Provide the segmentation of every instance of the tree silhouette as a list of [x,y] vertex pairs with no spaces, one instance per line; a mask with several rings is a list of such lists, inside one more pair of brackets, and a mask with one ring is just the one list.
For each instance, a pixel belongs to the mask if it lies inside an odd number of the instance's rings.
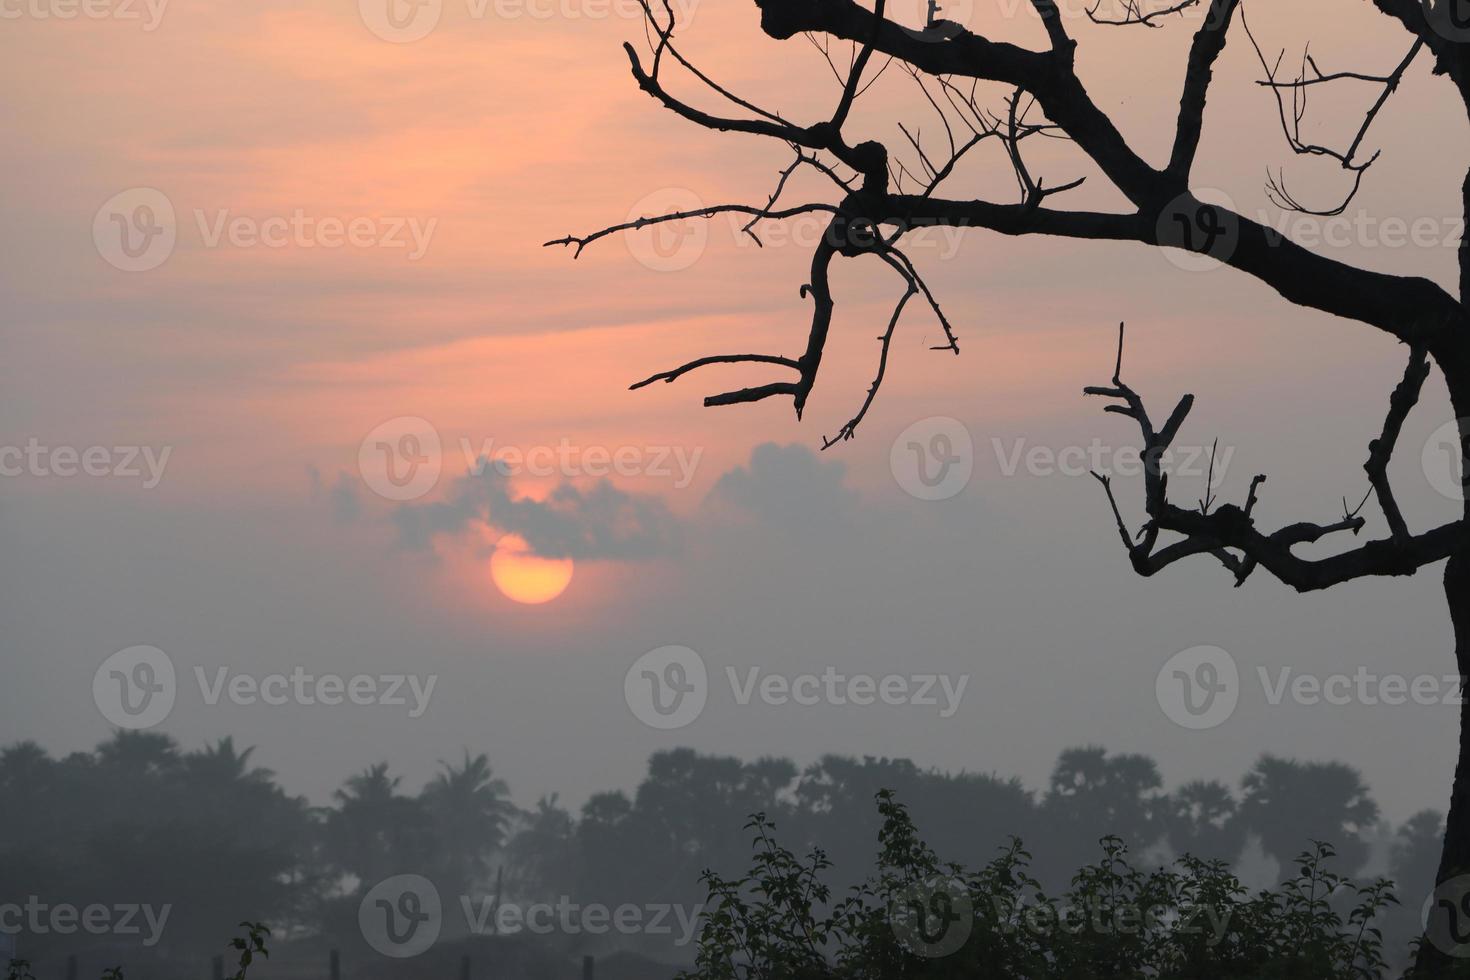
[[1377,822],[1378,808],[1357,771],[1340,763],[1304,763],[1265,755],[1242,780],[1244,794],[1240,806],[1240,819],[1261,838],[1263,849],[1280,863],[1283,874],[1289,874],[1294,860],[1311,840],[1325,841],[1335,848],[1344,867],[1352,870],[1361,867],[1368,853],[1362,835]]
[[432,847],[430,821],[420,801],[398,793],[400,778],[389,776],[387,763],[378,763],[349,778],[333,795],[340,806],[329,814],[327,822],[327,853],[338,868],[357,877],[362,885],[369,888],[388,876],[403,873],[420,873],[428,866]]
[[1163,837],[1161,818],[1163,805],[1162,780],[1155,762],[1145,756],[1126,754],[1109,757],[1104,748],[1094,746],[1064,750],[1054,768],[1043,807],[1060,852],[1047,860],[1058,862],[1062,869],[1076,869],[1094,853],[1096,840],[1103,835],[1117,836],[1131,850],[1142,850]]
[[515,812],[505,781],[495,778],[487,756],[483,753],[472,758],[466,749],[463,761],[458,768],[447,763],[422,792],[421,799],[433,827],[433,840],[440,853],[436,866],[438,880],[448,886],[451,894],[468,895],[469,886],[483,878],[489,868],[489,856],[503,846],[510,821]]
[[1244,844],[1246,829],[1237,818],[1238,806],[1229,788],[1219,781],[1192,781],[1180,787],[1164,801],[1162,818],[1168,843],[1176,854],[1189,854],[1208,860],[1223,860],[1231,864],[1238,858]]
[[[1303,558],[1294,549],[1365,528],[1362,506],[1335,518],[1261,530],[1255,511],[1264,477],[1256,478],[1244,503],[1171,503],[1161,461],[1194,403],[1187,394],[1158,426],[1138,393],[1122,380],[1122,342],[1111,381],[1086,391],[1113,400],[1106,410],[1134,420],[1143,436],[1145,525],[1136,534],[1125,523],[1108,479],[1102,480],[1131,565],[1147,577],[1189,556],[1213,555],[1239,584],[1259,570],[1304,593],[1371,576],[1405,576],[1442,561],[1459,673],[1470,673],[1470,517],[1418,532],[1411,530],[1395,499],[1387,471],[1402,427],[1434,365],[1440,369],[1458,419],[1460,479],[1470,476],[1470,338],[1465,327],[1470,288],[1470,238],[1461,242],[1459,286],[1454,294],[1427,278],[1376,273],[1312,251],[1260,222],[1198,197],[1190,188],[1215,66],[1235,23],[1249,36],[1241,0],[1207,0],[1191,44],[1168,159],[1160,165],[1145,158],[1088,93],[1076,69],[1078,46],[1056,0],[1029,0],[1048,38],[1040,50],[996,40],[932,15],[924,26],[907,26],[885,16],[885,0],[868,9],[853,0],[756,0],[764,32],[778,41],[806,35],[826,54],[841,87],[830,116],[805,125],[741,97],[695,66],[676,45],[674,8],[642,1],[651,55],[624,44],[635,83],[661,106],[705,129],[760,137],[786,144],[794,155],[765,204],[726,204],[638,219],[547,243],[581,250],[611,234],[652,224],[725,214],[748,215],[751,237],[758,222],[816,213],[828,221],[800,292],[813,308],[802,354],[722,353],[698,358],[633,385],[671,382],[710,365],[755,365],[785,378],[708,396],[707,407],[790,397],[799,418],[817,380],[834,315],[831,269],[836,259],[876,258],[898,277],[903,290],[881,336],[875,379],[853,416],[825,441],[827,446],[855,435],[881,387],[894,332],[910,299],[929,306],[945,332],[943,350],[960,351],[953,326],[901,244],[915,230],[938,226],[1163,246],[1207,256],[1271,287],[1284,301],[1376,328],[1410,348],[1403,379],[1391,396],[1382,432],[1369,442],[1365,471],[1389,533],[1326,557]],[[1338,163],[1349,190],[1310,207],[1277,176],[1267,190],[1284,209],[1327,215],[1341,213],[1378,157],[1363,150],[1368,130],[1421,53],[1470,110],[1470,37],[1456,0],[1370,0],[1384,16],[1391,70],[1323,73],[1309,56],[1293,79],[1262,53],[1263,85],[1276,96],[1289,150]],[[924,142],[915,127],[901,127],[910,163],[879,140],[851,141],[846,130],[854,103],[870,83],[875,54],[905,69],[925,96],[919,110],[943,117],[943,140]],[[1022,151],[1039,136],[1068,138],[1129,205],[1115,212],[1059,209],[1051,204],[1085,178],[1049,182],[1031,170]],[[1342,83],[1370,85],[1379,95],[1344,146],[1315,144],[1302,134],[1306,95]],[[1462,707],[1462,732],[1438,879],[1470,874],[1470,708]],[[947,190],[972,151],[986,145],[999,147],[1020,191],[1018,202],[1001,203]],[[1121,17],[1091,14],[1095,22],[1159,27],[1162,16],[1197,4],[1152,5],[1126,0]],[[788,177],[804,167],[818,173],[832,189],[831,199],[784,204]],[[664,75],[682,71],[697,90],[726,108],[715,112],[670,92]],[[1008,93],[995,112],[980,105],[978,85],[997,82]],[[831,58],[831,42],[851,42],[854,56],[843,72]],[[1447,968],[1446,958],[1426,943],[1421,967]],[[1470,205],[1470,179],[1461,204]]]
[[522,815],[523,824],[511,838],[507,848],[509,884],[514,892],[543,896],[575,893],[578,869],[576,859],[576,821],[570,812],[559,805],[559,794],[551,794],[538,800],[535,809]]

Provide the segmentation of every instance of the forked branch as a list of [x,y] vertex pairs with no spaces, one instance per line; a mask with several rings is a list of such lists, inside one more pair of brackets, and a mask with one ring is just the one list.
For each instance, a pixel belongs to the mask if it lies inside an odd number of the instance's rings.
[[[1356,509],[1329,523],[1298,522],[1267,534],[1257,529],[1254,514],[1265,475],[1253,478],[1244,506],[1227,504],[1211,509],[1213,486],[1208,486],[1199,507],[1185,510],[1168,500],[1168,476],[1161,463],[1190,410],[1194,398],[1185,394],[1163,428],[1155,432],[1141,397],[1120,379],[1124,331],[1120,325],[1118,358],[1111,386],[1086,387],[1083,393],[1117,399],[1103,410],[1134,419],[1143,435],[1146,522],[1137,535],[1131,534],[1117,501],[1110,476],[1093,473],[1105,490],[1116,526],[1135,570],[1148,577],[1188,556],[1210,553],[1234,573],[1238,587],[1259,567],[1301,592],[1322,589],[1361,577],[1410,575],[1427,564],[1448,558],[1464,531],[1460,520],[1418,535],[1411,535],[1395,502],[1387,477],[1387,467],[1405,418],[1416,403],[1429,366],[1423,350],[1414,351],[1404,378],[1393,394],[1382,435],[1370,445],[1370,458],[1365,467],[1391,529],[1390,536],[1324,559],[1304,559],[1291,550],[1341,532],[1361,533],[1367,522]],[[1180,539],[1159,547],[1159,536],[1167,531]]]

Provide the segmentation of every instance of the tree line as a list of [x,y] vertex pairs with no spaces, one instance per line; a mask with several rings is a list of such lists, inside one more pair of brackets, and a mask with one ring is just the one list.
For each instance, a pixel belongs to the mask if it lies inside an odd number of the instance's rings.
[[[1397,827],[1388,826],[1361,775],[1350,766],[1264,756],[1236,783],[1198,779],[1168,790],[1153,759],[1088,747],[1063,751],[1042,791],[999,775],[926,769],[909,760],[827,756],[804,767],[782,757],[745,760],[678,749],[656,753],[636,790],[598,792],[575,811],[552,794],[526,810],[516,806],[484,753],[445,762],[415,791],[383,763],[348,776],[326,806],[290,793],[228,738],[188,751],[164,734],[120,731],[93,750],[55,758],[31,741],[0,750],[0,902],[171,906],[163,947],[179,957],[209,951],[243,919],[270,923],[278,942],[322,940],[352,948],[361,945],[357,910],[365,891],[394,874],[419,874],[432,881],[450,908],[464,895],[514,901],[697,906],[706,899],[703,871],[735,876],[748,866],[751,842],[742,828],[750,814],[764,813],[794,850],[823,849],[837,888],[862,881],[874,866],[883,817],[873,800],[884,791],[903,803],[927,844],[946,861],[982,867],[1015,837],[1023,838],[1037,880],[1058,890],[1099,854],[1098,839],[1113,836],[1136,857],[1162,865],[1181,855],[1255,867],[1279,882],[1313,840],[1331,844],[1341,871],[1395,878],[1404,906],[1389,932],[1417,935],[1417,910],[1433,886],[1443,818],[1427,809]],[[32,959],[119,937],[30,935],[20,935]],[[624,945],[647,941],[608,937]]]

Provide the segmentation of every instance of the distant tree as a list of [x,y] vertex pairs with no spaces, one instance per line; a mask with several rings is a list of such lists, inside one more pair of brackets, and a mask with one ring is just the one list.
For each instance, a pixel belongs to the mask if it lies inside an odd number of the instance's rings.
[[1168,843],[1176,855],[1189,854],[1207,860],[1222,860],[1232,866],[1240,855],[1245,842],[1245,829],[1237,818],[1238,805],[1230,789],[1219,781],[1192,781],[1182,786],[1162,801],[1163,823]]
[[1085,862],[1099,836],[1117,836],[1131,850],[1140,851],[1159,841],[1164,835],[1162,780],[1154,759],[1134,754],[1109,755],[1105,749],[1096,746],[1064,750],[1056,763],[1042,806],[1048,844],[1039,865],[1048,873],[1068,873]]
[[1245,829],[1258,835],[1266,852],[1280,862],[1282,875],[1291,874],[1293,860],[1307,841],[1319,840],[1330,844],[1339,854],[1340,866],[1353,873],[1362,867],[1369,852],[1363,836],[1378,819],[1378,807],[1357,770],[1342,763],[1307,763],[1279,758],[1264,754],[1242,781],[1243,795],[1238,814]]
[[339,806],[327,814],[325,829],[325,853],[340,870],[357,878],[361,887],[369,888],[390,875],[405,873],[422,873],[429,868],[432,854],[432,827],[421,800],[397,793],[400,779],[389,775],[387,763],[378,763],[347,779],[342,787],[333,794]]
[[467,750],[459,767],[441,762],[442,770],[425,786],[420,798],[431,825],[434,845],[438,852],[435,867],[436,880],[452,894],[464,895],[488,873],[490,856],[503,847],[510,822],[515,813],[505,781],[494,777],[487,755],[470,756]]
[[[242,915],[265,919],[280,917],[296,900],[299,888],[293,877],[299,855],[311,837],[311,822],[305,801],[285,795],[266,770],[249,768],[250,749],[238,753],[228,738],[197,752],[181,752],[174,740],[156,733],[121,732],[89,752],[52,760],[31,743],[14,746],[0,754],[0,789],[13,804],[0,809],[0,900],[34,895],[52,904],[132,904],[171,907],[165,939],[170,950],[189,951],[238,922]],[[86,937],[27,936],[27,945],[39,955],[61,942],[85,945]]]
[[1031,794],[1018,780],[973,773],[952,774],[918,767],[911,760],[827,755],[804,770],[794,792],[795,809],[787,819],[791,838],[808,846],[819,845],[833,862],[833,880],[852,885],[867,874],[875,841],[881,831],[882,814],[870,805],[877,792],[888,790],[910,802],[914,820],[934,848],[948,860],[981,862],[1019,829],[1035,825],[1036,806]]
[[521,824],[511,838],[507,848],[509,885],[514,893],[545,896],[578,894],[579,868],[575,859],[577,826],[571,813],[559,805],[559,795],[551,794],[540,799],[533,810],[521,815]]
[[[1192,394],[1161,416],[1123,378],[1122,337],[1111,379],[1084,390],[1137,428],[1144,465],[1140,522],[1126,519],[1108,476],[1098,475],[1129,564],[1141,576],[1155,576],[1186,558],[1217,561],[1236,585],[1263,574],[1298,592],[1314,592],[1373,577],[1402,577],[1440,565],[1458,674],[1470,677],[1470,298],[1470,238],[1464,231],[1470,180],[1452,196],[1460,218],[1457,276],[1441,285],[1430,265],[1398,275],[1357,267],[1196,190],[1195,180],[1217,65],[1231,35],[1250,45],[1261,66],[1259,82],[1283,131],[1283,152],[1328,163],[1343,189],[1288,190],[1285,176],[1271,176],[1265,194],[1280,211],[1330,218],[1347,210],[1379,155],[1368,148],[1370,130],[1415,63],[1427,62],[1437,80],[1433,94],[1463,127],[1470,102],[1470,33],[1462,0],[1370,0],[1382,17],[1382,46],[1371,69],[1321,71],[1316,46],[1299,58],[1267,55],[1247,24],[1244,0],[1072,4],[1029,0],[1040,44],[993,38],[974,18],[932,2],[917,24],[912,11],[850,0],[754,0],[762,32],[774,40],[807,39],[836,76],[830,106],[801,119],[738,94],[698,67],[683,48],[674,6],[642,0],[644,53],[624,43],[633,80],[658,106],[707,131],[753,139],[789,156],[773,189],[750,203],[723,203],[652,214],[545,243],[581,251],[608,236],[661,223],[737,215],[754,241],[770,223],[814,215],[826,224],[799,270],[805,334],[790,352],[727,350],[693,358],[632,385],[670,383],[710,368],[758,371],[761,378],[705,396],[706,407],[789,399],[799,420],[809,404],[837,324],[833,266],[860,261],[893,276],[897,298],[878,330],[873,379],[845,422],[836,421],[823,448],[853,438],[880,394],[898,329],[912,301],[940,330],[939,350],[960,353],[959,333],[904,245],[933,228],[979,229],[1004,236],[1055,237],[1130,247],[1164,248],[1192,263],[1217,264],[1265,286],[1286,303],[1368,328],[1361,335],[1390,339],[1406,348],[1380,430],[1367,434],[1361,502],[1310,520],[1267,523],[1261,474],[1236,501],[1183,497],[1169,478],[1165,458],[1193,408]],[[1162,148],[1156,131],[1128,134],[1085,86],[1080,68],[1098,65],[1081,33],[1110,28],[1161,27],[1198,13]],[[1405,422],[1436,367],[1452,408],[1435,445],[1459,482],[1454,518],[1423,529],[1409,525],[1388,473]],[[1470,702],[1465,703],[1440,868],[1441,881],[1470,873]],[[909,123],[854,110],[857,101],[890,66],[914,85]],[[1337,139],[1317,135],[1330,126],[1306,111],[1349,87],[1372,93]],[[1040,174],[1032,147],[1058,139],[1076,148],[1062,176]],[[1102,180],[1106,209],[1060,204]],[[1362,541],[1370,498],[1383,530]],[[1448,961],[1427,943],[1423,966],[1447,969]],[[1332,552],[1303,554],[1303,548],[1354,538]],[[996,200],[993,189],[1014,179],[1015,198]],[[1138,86],[1154,85],[1156,72],[1137,73]],[[1040,292],[1065,276],[1038,278]],[[1015,27],[1015,16],[986,20]],[[979,164],[993,150],[994,170]]]
[[1443,836],[1444,816],[1437,810],[1423,810],[1412,816],[1397,832],[1391,859],[1391,875],[1410,904],[1415,896],[1428,895],[1434,888],[1440,842]]

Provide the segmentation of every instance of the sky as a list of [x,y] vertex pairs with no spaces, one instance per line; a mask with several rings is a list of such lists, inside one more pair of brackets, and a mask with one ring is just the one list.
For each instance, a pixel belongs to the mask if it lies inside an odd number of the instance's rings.
[[[632,0],[437,0],[392,12],[376,1],[4,0],[0,159],[3,425],[0,488],[0,745],[29,737],[60,753],[107,738],[110,686],[162,652],[175,680],[159,729],[192,747],[231,734],[294,790],[323,801],[346,774],[383,759],[415,781],[465,748],[486,752],[520,804],[636,785],[649,752],[681,745],[736,756],[900,755],[943,769],[1013,773],[1039,788],[1059,750],[1089,742],[1157,757],[1167,781],[1238,778],[1262,752],[1358,765],[1391,818],[1447,803],[1457,707],[1272,696],[1283,677],[1443,678],[1454,666],[1438,570],[1301,597],[1260,574],[1240,588],[1208,559],[1144,580],[1132,575],[1091,465],[1114,471],[1124,513],[1138,522],[1141,487],[1125,473],[1139,434],[1080,391],[1111,376],[1120,320],[1129,323],[1123,374],[1162,416],[1185,391],[1196,395],[1173,484],[1182,500],[1199,498],[1214,445],[1219,499],[1241,501],[1255,473],[1268,474],[1258,514],[1271,525],[1335,518],[1367,490],[1361,467],[1407,353],[1369,327],[1294,308],[1237,272],[1138,245],[926,234],[909,249],[960,334],[961,356],[935,351],[940,325],[916,304],[904,312],[879,398],[853,440],[821,450],[863,400],[900,282],[874,259],[841,260],[833,273],[837,312],[828,360],[802,420],[786,401],[705,410],[703,395],[778,378],[762,366],[721,367],[631,392],[630,383],[707,353],[801,351],[811,308],[800,295],[817,223],[766,228],[759,248],[725,218],[599,240],[580,255],[541,243],[668,209],[765,201],[790,153],[772,140],[699,130],[638,91],[619,44],[644,38]],[[1250,45],[1237,29],[1218,68],[1194,185],[1336,258],[1453,285],[1467,131],[1449,87],[1419,59],[1364,143],[1384,150],[1357,199],[1335,223],[1274,211],[1264,190],[1268,168],[1303,196],[1331,200],[1347,183],[1331,162],[1292,157]],[[767,39],[746,0],[683,0],[681,50],[740,95],[802,121],[830,114],[839,86],[812,43]],[[1171,18],[1159,29],[1094,27],[1075,4],[1067,8],[1088,90],[1148,159],[1166,156],[1193,18]],[[1267,56],[1310,48],[1324,70],[1390,71],[1411,40],[1368,5],[1305,1],[1247,9]],[[1458,503],[1436,489],[1435,438],[1452,416],[1436,376],[1404,432],[1393,473],[1416,526],[1450,520]],[[943,131],[913,80],[893,66],[859,101],[849,132],[904,150],[900,121],[935,148]],[[1231,713],[1194,728],[1166,693],[1176,662],[1201,681],[1223,652],[1238,675]],[[1052,186],[1086,175],[1067,206],[1117,208],[1121,199],[1071,146],[1046,144],[1027,161]],[[947,15],[988,36],[1040,47],[1045,35],[1027,3],[960,0]],[[646,678],[689,681],[687,652],[705,671],[702,711],[678,726],[638,705]],[[364,703],[262,702],[276,675],[374,679]],[[1306,130],[1316,140],[1348,139],[1377,91],[1361,86],[1314,99]],[[806,675],[902,679],[911,698],[782,698]],[[1013,201],[1011,168],[992,146],[956,173],[949,193]],[[959,467],[935,489],[918,478],[918,454],[944,449]],[[830,187],[806,175],[787,185],[790,200],[832,201]],[[711,108],[718,98],[683,79],[674,91]],[[919,3],[889,13],[918,24]],[[998,110],[1007,92],[979,89]]]

